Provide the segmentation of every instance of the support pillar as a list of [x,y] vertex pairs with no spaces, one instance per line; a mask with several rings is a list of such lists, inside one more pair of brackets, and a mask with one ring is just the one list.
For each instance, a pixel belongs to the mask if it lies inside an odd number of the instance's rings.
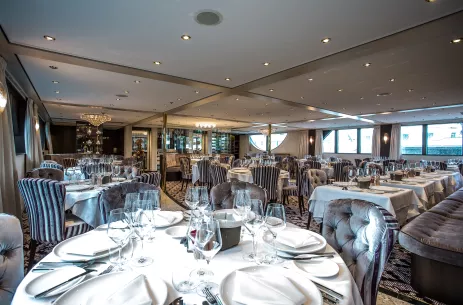
[[166,191],[166,179],[167,159],[167,152],[166,147],[167,143],[167,114],[163,112],[163,117],[162,138],[162,145],[163,159],[161,171],[162,181],[162,188],[165,193]]
[[124,158],[128,158],[132,157],[132,126],[130,125],[124,127]]
[[157,171],[157,139],[158,129],[156,128],[151,128],[150,137],[150,170],[153,171]]
[[266,142],[267,146],[267,152],[270,156],[271,152],[271,141],[272,125],[270,124],[268,124],[268,128],[267,143]]

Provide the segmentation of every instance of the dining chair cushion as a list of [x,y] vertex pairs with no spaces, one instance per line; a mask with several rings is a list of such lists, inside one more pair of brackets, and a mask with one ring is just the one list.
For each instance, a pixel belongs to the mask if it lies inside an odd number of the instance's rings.
[[192,174],[190,166],[190,159],[185,157],[181,157],[179,160],[180,164],[180,170],[182,175],[182,179],[189,180],[193,179],[192,178]]
[[212,179],[212,185],[214,186],[223,183],[227,181],[227,169],[224,167],[220,165],[210,165],[210,175]]
[[63,158],[63,164],[64,168],[72,167],[76,167],[78,162],[77,163],[77,159],[73,158]]
[[60,164],[56,163],[51,163],[43,161],[40,165],[40,168],[50,168],[57,169],[63,171],[64,171],[64,167]]
[[234,205],[234,193],[238,190],[250,190],[250,199],[258,199],[262,201],[263,206],[265,206],[267,202],[267,198],[266,191],[262,188],[254,184],[246,182],[238,181],[234,181],[230,182],[226,182],[215,186],[211,189],[210,197],[213,210],[228,209],[233,209]]
[[161,178],[161,174],[158,172],[151,172],[147,173],[144,173],[139,176],[136,177],[138,183],[139,182],[150,184],[155,186],[158,187],[160,186]]
[[260,167],[255,167],[251,169],[254,184],[259,185],[267,191],[267,195],[269,200],[273,200],[277,199],[277,189],[278,181],[280,173],[280,169],[272,166],[258,166]]
[[0,213],[0,304],[10,304],[13,298],[16,289],[24,277],[24,266],[23,243],[23,236],[20,223],[18,219],[11,215]]
[[346,199],[338,199],[330,202],[325,211],[323,219],[322,234],[330,245],[339,253],[348,267],[359,289],[364,305],[375,305],[376,301],[380,279],[386,263],[394,245],[399,227],[396,219],[386,210],[370,202],[362,200]]
[[38,178],[49,179],[59,181],[63,181],[64,179],[64,172],[61,170],[53,168],[37,168],[31,170],[26,173],[26,178]]
[[310,193],[317,187],[320,186],[325,185],[328,183],[328,179],[326,174],[325,171],[317,169],[309,169],[308,172],[309,181],[310,187],[309,185]]

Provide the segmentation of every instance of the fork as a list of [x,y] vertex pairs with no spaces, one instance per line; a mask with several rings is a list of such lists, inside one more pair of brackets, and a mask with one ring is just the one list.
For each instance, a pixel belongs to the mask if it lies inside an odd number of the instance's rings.
[[213,295],[207,287],[203,289],[202,290],[206,297],[206,299],[210,304],[214,304],[223,305],[219,298]]

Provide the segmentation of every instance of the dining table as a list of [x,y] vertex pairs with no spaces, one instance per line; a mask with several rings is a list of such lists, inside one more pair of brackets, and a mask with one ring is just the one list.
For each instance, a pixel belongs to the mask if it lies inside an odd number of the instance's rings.
[[[131,266],[132,273],[126,272],[128,276],[133,273],[145,275],[148,289],[152,292],[154,283],[156,283],[158,291],[166,290],[166,299],[152,305],[167,305],[177,298],[182,297],[185,305],[202,304],[206,299],[198,295],[195,290],[183,293],[176,290],[172,284],[173,272],[183,269],[192,270],[199,266],[199,262],[194,259],[193,253],[188,253],[187,248],[176,239],[166,234],[166,228],[158,228],[151,243],[145,243],[145,254],[153,259],[153,264],[142,267]],[[327,245],[325,249],[318,253],[334,252],[334,257],[330,259],[339,266],[339,274],[328,277],[316,277],[296,267],[295,261],[287,260],[280,264],[268,265],[271,271],[283,275],[291,273],[322,285],[344,296],[338,304],[343,305],[363,305],[358,288],[346,264],[331,246]],[[225,277],[236,270],[247,267],[259,267],[255,262],[242,259],[242,252],[251,248],[251,236],[245,233],[238,245],[218,253],[207,266],[214,274],[211,281],[220,284]],[[25,277],[17,289],[11,305],[45,304],[49,305],[55,302],[61,304],[57,296],[35,299],[27,294],[25,289],[30,282],[44,273],[31,271]],[[98,271],[86,275],[84,282],[73,289],[77,290],[90,279],[94,279],[109,266],[108,257],[97,259],[105,264],[91,266]],[[104,294],[109,294],[124,286],[123,282],[113,287],[91,287],[95,293]],[[74,305],[85,304],[85,299],[91,296],[84,293],[78,293]],[[52,252],[42,259],[41,262],[56,262],[61,260]],[[231,290],[224,286],[223,291],[228,294],[233,294]],[[186,234],[187,222],[179,223],[184,226]],[[286,227],[297,227],[289,223]],[[116,272],[112,271],[106,277]],[[230,303],[222,302],[226,305],[231,305]],[[85,234],[92,234],[91,231]]]
[[407,182],[397,181],[388,179],[386,180],[382,180],[380,184],[381,186],[385,186],[405,189],[409,189],[414,191],[420,201],[418,208],[421,210],[427,210],[431,208],[443,199],[443,191],[438,188],[438,184],[434,181],[423,180],[415,179],[408,179]]
[[382,193],[374,192],[368,189],[360,190],[356,187],[351,187],[347,186],[347,188],[334,185],[323,185],[315,188],[309,199],[309,211],[312,215],[313,219],[318,222],[323,222],[324,213],[327,206],[332,200],[341,199],[358,199],[368,201],[378,205],[386,209],[394,216],[395,216],[400,226],[404,225],[409,217],[410,218],[419,215],[419,207],[421,203],[415,192],[410,189],[398,189],[393,192],[386,192]]

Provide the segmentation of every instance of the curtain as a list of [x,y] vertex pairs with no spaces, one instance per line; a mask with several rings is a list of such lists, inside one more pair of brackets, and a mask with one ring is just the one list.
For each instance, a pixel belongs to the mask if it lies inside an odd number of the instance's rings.
[[390,139],[390,159],[395,160],[400,159],[401,157],[400,136],[401,138],[401,128],[400,124],[393,124],[392,127]]
[[[11,102],[7,102],[6,106],[2,114],[0,114],[0,213],[5,213],[13,215],[21,219],[21,206],[19,197],[19,193],[17,185],[18,177],[15,160],[16,156],[13,135],[13,130],[11,110]],[[7,101],[9,100],[8,89],[6,85],[6,78],[5,74],[6,68],[6,61],[0,56],[0,83],[4,84],[4,88],[6,92]]]
[[48,148],[48,152],[49,154],[53,154],[53,148],[51,136],[50,127],[50,122],[46,122],[45,127],[45,132],[46,140]]
[[42,151],[40,135],[40,130],[35,128],[36,124],[38,123],[38,119],[37,106],[32,99],[28,99],[27,102],[26,114],[24,130],[25,140],[26,162],[26,172],[34,168],[38,168],[43,159],[42,155]]
[[323,135],[323,130],[316,130],[315,145],[315,154],[316,156],[320,155],[321,157],[322,153],[322,145],[324,136]]
[[381,135],[380,126],[375,126],[373,130],[372,147],[372,157],[376,157],[381,155]]
[[308,155],[309,141],[308,129],[304,131],[300,131],[299,134],[300,139],[299,142],[299,148],[298,157],[300,158],[304,158],[305,155]]

